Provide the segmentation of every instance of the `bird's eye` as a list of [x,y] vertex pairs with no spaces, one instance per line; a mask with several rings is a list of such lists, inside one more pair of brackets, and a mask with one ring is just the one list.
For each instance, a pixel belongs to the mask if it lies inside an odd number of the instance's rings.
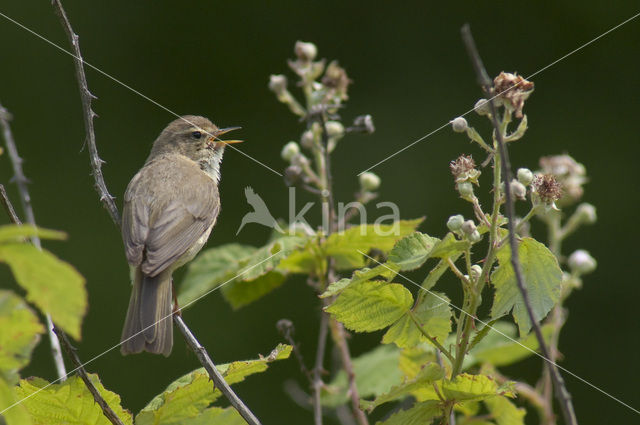
[[203,134],[199,131],[195,131],[191,133],[191,136],[195,139],[200,139],[202,135]]

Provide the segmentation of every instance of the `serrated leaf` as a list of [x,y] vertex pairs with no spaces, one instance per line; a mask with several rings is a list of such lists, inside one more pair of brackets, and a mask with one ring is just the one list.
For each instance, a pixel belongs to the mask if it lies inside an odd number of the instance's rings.
[[498,425],[524,425],[524,418],[526,414],[525,409],[516,407],[511,401],[504,397],[494,397],[485,400],[484,402],[491,415]]
[[0,376],[0,411],[4,412],[0,416],[0,423],[8,425],[32,425],[32,420],[25,406],[21,403],[17,404],[20,400],[15,392],[15,387],[7,382]]
[[381,422],[377,422],[377,425],[425,425],[430,424],[432,419],[442,415],[443,411],[438,401],[432,400],[427,401],[414,404],[411,408],[397,412],[392,415],[386,420]]
[[410,292],[401,284],[378,281],[367,281],[349,285],[342,292],[331,305],[325,308],[328,313],[332,314],[335,319],[343,323],[347,328],[359,332],[370,332],[384,328],[392,324],[408,312],[413,302],[413,298]]
[[247,258],[258,249],[252,246],[236,244],[228,244],[217,247],[208,249],[201,252],[196,259],[189,264],[187,271],[178,291],[178,301],[179,305],[184,306],[233,277]]
[[222,408],[216,407],[212,407],[204,410],[202,413],[195,417],[179,422],[179,425],[244,425],[247,423],[233,407]]
[[[208,374],[204,368],[199,368],[179,378],[170,384],[164,391],[149,402],[136,417],[136,425],[162,425],[192,423],[188,421],[199,416],[212,403],[222,395],[219,389],[214,389],[213,383],[209,378]],[[253,360],[234,362],[215,366],[223,375],[226,382],[230,385],[242,381],[249,375],[265,371],[269,363],[274,361],[288,358],[292,349],[290,345],[279,344],[268,356]]]
[[[356,385],[361,397],[377,396],[390,390],[391,387],[400,383],[402,379],[402,374],[398,367],[399,350],[393,346],[380,345],[372,350],[358,357],[353,359],[353,366],[356,379]],[[327,386],[327,391],[323,393],[322,401],[323,405],[335,407],[348,402],[348,380],[345,371],[342,370],[337,373],[335,377]]]
[[[72,376],[62,383],[50,385],[47,381],[41,378],[31,378],[20,380],[20,386],[15,390],[19,397],[24,399],[22,403],[30,414],[34,425],[111,425],[111,422],[107,419],[80,377]],[[96,374],[89,374],[89,378],[107,403],[125,424],[132,425],[133,421],[130,413],[121,407],[119,395],[105,389]]]
[[[523,238],[519,245],[518,250],[524,282],[535,318],[537,322],[543,319],[559,299],[562,279],[562,272],[555,257],[547,247],[531,238]],[[511,254],[510,247],[507,243],[497,254],[499,265],[492,274],[491,280],[496,289],[491,315],[495,318],[504,315],[513,309],[513,316],[519,327],[520,335],[526,335],[532,326],[521,295],[516,283],[515,275],[510,262]]]
[[388,260],[399,266],[399,271],[407,271],[414,270],[422,266],[429,257],[430,252],[439,239],[431,237],[425,234],[419,232],[415,232],[398,241],[389,254]]
[[447,400],[454,400],[458,402],[463,401],[478,400],[482,400],[499,395],[501,388],[495,380],[485,375],[475,375],[464,373],[456,376],[453,380],[443,380],[436,383],[442,396]]
[[285,236],[276,239],[265,246],[255,251],[242,265],[241,276],[238,277],[245,281],[251,281],[263,275],[277,267],[279,263],[297,249],[305,245],[307,239],[299,236]]
[[433,383],[441,379],[444,375],[444,370],[438,365],[434,363],[429,363],[423,367],[423,368],[414,379],[408,380],[403,383],[393,387],[387,392],[377,397],[372,401],[362,400],[360,404],[361,408],[371,411],[378,406],[384,403],[395,400],[401,399],[422,388],[431,387]]
[[365,265],[365,260],[363,256],[360,252],[368,253],[373,248],[386,252],[392,249],[394,245],[397,241],[413,232],[423,220],[423,218],[412,220],[401,220],[391,224],[364,224],[352,227],[342,232],[331,234],[323,246],[326,254],[334,258],[336,263],[336,268],[340,270],[346,269],[361,268]]
[[449,300],[444,293],[426,293],[417,305],[412,308],[412,314],[408,314],[404,316],[390,327],[383,337],[382,342],[386,344],[393,343],[402,348],[412,348],[422,342],[427,342],[427,339],[420,330],[414,320],[415,319],[430,336],[437,339],[441,344],[446,339],[451,330],[451,310],[449,304]]
[[379,277],[386,279],[388,281],[392,279],[396,275],[398,266],[392,263],[388,263],[384,264],[381,264],[371,269],[367,268],[356,270],[351,279],[341,279],[330,284],[325,292],[318,297],[325,298],[337,295],[346,287],[353,283],[357,283],[368,280],[372,280]]
[[49,313],[56,324],[77,340],[81,339],[81,323],[87,308],[87,296],[84,279],[73,266],[59,259],[47,250],[40,250],[28,243],[6,243],[0,245],[0,261],[5,262],[9,265],[17,281],[27,292],[27,300],[33,303],[43,312]]
[[400,353],[399,362],[399,367],[403,374],[409,379],[414,379],[422,368],[428,363],[435,363],[437,359],[433,345],[427,344],[421,344],[421,345],[408,349],[402,349]]
[[446,259],[462,253],[471,246],[468,240],[457,240],[453,233],[449,232],[443,239],[435,244],[432,250],[429,255],[431,257],[441,258]]
[[0,329],[3,329],[0,333],[0,380],[3,375],[10,384],[18,383],[18,371],[29,363],[32,351],[39,340],[39,335],[46,331],[35,314],[21,298],[7,290],[0,290]]
[[15,242],[23,242],[27,238],[35,236],[41,239],[63,240],[67,238],[66,233],[59,231],[35,227],[28,224],[24,224],[22,225],[4,225],[0,226],[0,243]]
[[276,269],[261,276],[254,280],[248,282],[240,280],[235,280],[224,286],[221,290],[223,296],[233,309],[238,309],[258,299],[267,294],[276,288],[282,285],[286,278],[286,275]]
[[[515,325],[505,322],[498,322],[491,326],[499,332],[493,331],[489,331],[484,339],[480,342],[469,352],[469,357],[474,360],[469,366],[474,363],[481,362],[490,363],[495,367],[510,365],[532,355],[538,349],[539,345],[535,334],[531,333],[523,338],[517,339]],[[552,325],[544,325],[541,330],[546,341],[549,342],[554,330]],[[509,339],[503,335],[513,338]]]

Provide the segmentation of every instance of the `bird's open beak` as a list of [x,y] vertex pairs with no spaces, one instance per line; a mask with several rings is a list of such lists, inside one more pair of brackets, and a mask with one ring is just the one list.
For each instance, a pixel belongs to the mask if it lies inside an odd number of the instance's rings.
[[[241,127],[226,127],[228,128],[223,128],[218,130],[216,134],[216,138],[222,135],[231,131],[241,129]],[[219,140],[221,143],[228,144],[240,143],[244,141],[240,140]]]

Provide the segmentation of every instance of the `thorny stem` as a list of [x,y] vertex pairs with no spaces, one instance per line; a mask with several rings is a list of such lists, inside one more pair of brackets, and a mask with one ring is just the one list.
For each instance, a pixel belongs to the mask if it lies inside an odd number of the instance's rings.
[[[77,36],[74,32],[60,0],[52,0],[53,7],[69,39],[75,59],[76,78],[79,86],[83,110],[83,117],[85,125],[86,142],[90,153],[90,162],[95,182],[95,187],[114,224],[120,228],[121,219],[113,197],[109,193],[101,171],[101,166],[103,162],[99,157],[95,140],[95,135],[93,123],[93,119],[96,115],[91,108],[91,102],[94,97],[89,91],[83,65],[83,62]],[[215,367],[204,347],[200,344],[179,314],[173,314],[173,321],[181,332],[187,344],[193,349],[201,363],[208,372],[210,377],[234,407],[249,425],[260,425],[259,421],[242,401],[226,383]]]
[[[14,177],[18,190],[23,211],[26,217],[26,221],[36,228],[36,223],[29,192],[27,185],[28,181],[23,171],[22,166],[23,160],[19,155],[15,141],[9,123],[11,114],[0,104],[0,124],[7,149],[14,173]],[[54,331],[54,325],[49,313],[45,312],[47,327],[53,360],[55,365],[58,377],[62,381],[66,380],[67,373],[58,337]],[[31,237],[32,244],[40,250],[42,249],[39,237],[35,235]]]
[[327,313],[321,310],[320,324],[318,336],[318,341],[315,362],[313,370],[313,380],[312,384],[313,398],[314,420],[315,425],[322,425],[323,418],[322,413],[321,396],[321,392],[324,386],[322,375],[324,371],[324,357],[326,349],[326,345],[328,334],[329,317]]
[[[496,131],[499,153],[502,160],[502,171],[504,175],[506,202],[506,211],[508,222],[509,239],[511,250],[511,262],[516,278],[516,282],[524,303],[541,351],[545,359],[549,359],[550,354],[539,324],[536,320],[524,281],[518,255],[518,247],[516,239],[514,220],[515,216],[513,197],[509,183],[511,179],[511,170],[508,153],[502,134],[499,130],[499,126],[496,115],[496,109],[493,99],[493,89],[491,81],[482,62],[467,23],[461,30],[463,39],[478,79],[478,82],[488,97],[493,125]],[[545,363],[553,382],[557,398],[561,406],[566,425],[578,425],[570,395],[565,386],[564,381],[554,362],[549,360]]]
[[445,355],[449,361],[453,364],[455,360],[451,352],[447,349],[424,329],[422,325],[418,320],[414,313],[410,310],[409,312],[410,317],[419,330],[425,337],[431,343],[436,347],[438,351]]
[[76,348],[72,346],[66,334],[58,328],[54,326],[54,332],[58,335],[66,353],[73,363],[78,374],[92,395],[95,401],[100,407],[105,417],[114,425],[125,425],[122,421],[102,397],[99,392],[90,379],[79,358],[76,352]]

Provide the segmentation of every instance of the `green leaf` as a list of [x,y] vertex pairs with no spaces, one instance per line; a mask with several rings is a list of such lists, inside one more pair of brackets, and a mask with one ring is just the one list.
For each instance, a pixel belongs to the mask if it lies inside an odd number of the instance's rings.
[[373,401],[361,400],[360,407],[369,411],[371,411],[378,406],[387,402],[403,398],[417,390],[427,387],[431,387],[433,383],[443,378],[444,374],[444,370],[438,365],[434,363],[429,363],[423,367],[423,368],[414,379],[408,380],[403,383],[393,387],[387,392],[377,397]]
[[505,397],[493,397],[484,401],[490,413],[493,417],[498,425],[524,425],[524,418],[527,412],[522,408],[518,408],[509,400]]
[[402,349],[400,353],[399,363],[399,367],[403,374],[409,379],[415,378],[425,365],[430,362],[435,363],[437,360],[435,353],[435,349],[432,345],[424,343],[409,349]]
[[390,327],[383,337],[382,342],[387,344],[392,342],[402,348],[411,348],[422,342],[426,342],[427,339],[419,329],[414,320],[415,319],[430,336],[437,339],[442,344],[451,331],[451,317],[452,313],[449,304],[449,300],[444,293],[430,292],[421,297],[420,301],[412,310],[412,314],[408,314],[404,316]]
[[212,407],[204,410],[202,413],[195,417],[179,422],[180,425],[244,425],[247,423],[233,407],[222,408],[216,407]]
[[40,324],[36,315],[20,297],[7,290],[0,290],[0,329],[3,329],[0,333],[0,380],[3,375],[12,385],[18,382],[18,371],[29,363],[32,351],[39,340],[39,335],[45,332],[44,327]]
[[384,328],[392,324],[408,312],[413,301],[411,293],[401,284],[391,283],[380,281],[367,281],[349,285],[342,292],[331,305],[325,308],[328,313],[332,314],[335,319],[343,323],[347,328],[359,332],[370,332]]
[[[30,414],[34,425],[111,425],[111,422],[107,419],[80,377],[72,376],[62,383],[56,384],[50,384],[44,379],[35,377],[21,380],[20,385],[16,390],[19,397],[24,399],[22,403]],[[89,378],[101,395],[123,423],[132,425],[133,421],[130,413],[121,407],[119,395],[105,389],[96,374],[89,374]]]
[[316,238],[308,238],[304,246],[300,249],[294,251],[286,258],[281,261],[279,267],[288,272],[293,273],[313,274],[316,272],[319,265],[318,261],[319,247],[318,242]]
[[336,261],[336,268],[340,270],[347,269],[360,268],[365,265],[365,260],[363,256],[360,252],[367,253],[373,248],[386,252],[392,249],[394,245],[397,241],[413,232],[418,225],[423,221],[423,218],[412,220],[401,220],[391,224],[364,224],[352,227],[342,232],[331,234],[324,245],[324,249],[327,255],[333,257]]
[[184,278],[179,288],[178,301],[179,305],[183,306],[189,303],[233,277],[247,258],[258,249],[251,246],[236,244],[228,244],[202,251],[195,260],[190,263]]
[[[181,377],[170,384],[163,393],[156,396],[136,417],[136,425],[161,425],[191,423],[187,421],[200,415],[208,406],[222,395],[219,389],[213,389],[213,384],[204,368],[199,368]],[[292,349],[290,345],[279,344],[268,356],[253,360],[233,362],[216,366],[229,385],[242,381],[249,375],[265,371],[269,363],[278,360],[288,358]]]
[[446,259],[462,253],[468,248],[470,247],[470,242],[466,240],[457,240],[453,233],[449,232],[443,239],[435,244],[432,250],[429,255],[431,257]]
[[[396,347],[392,346],[379,345],[372,350],[352,360],[356,381],[356,385],[359,391],[361,397],[377,396],[390,390],[391,387],[400,383],[402,379],[402,374],[398,367],[399,351]],[[327,390],[323,395],[322,403],[325,405],[335,407],[348,402],[348,380],[345,370],[340,370],[332,381],[327,385]]]
[[[523,238],[519,245],[518,250],[524,282],[535,318],[537,322],[543,319],[559,299],[562,279],[562,272],[554,255],[542,244],[531,238]],[[513,316],[519,327],[520,335],[526,335],[532,326],[521,295],[516,283],[515,275],[510,262],[511,253],[510,247],[508,243],[497,252],[499,265],[493,273],[491,280],[496,289],[491,315],[495,318],[504,315],[513,309]]]
[[237,309],[246,305],[262,297],[281,285],[285,281],[286,275],[276,269],[263,275],[252,281],[247,282],[240,280],[235,280],[224,286],[221,290],[223,296],[227,302],[231,305],[233,309]]
[[[468,352],[470,351],[484,339],[491,330],[493,330],[494,326],[502,316],[489,321],[486,325],[484,325],[481,329],[477,330],[471,342],[467,348]],[[495,330],[494,333],[498,333]]]
[[330,284],[325,292],[318,297],[322,298],[326,298],[337,295],[342,292],[342,290],[351,284],[373,279],[379,277],[383,278],[388,281],[392,279],[397,273],[398,266],[392,263],[388,263],[382,264],[370,269],[366,268],[355,271],[351,279],[341,279]]
[[495,380],[485,375],[475,375],[464,373],[456,376],[453,380],[443,380],[437,383],[440,392],[446,400],[454,400],[458,402],[462,401],[481,400],[499,395],[502,390]]
[[15,242],[23,242],[27,238],[35,236],[39,237],[41,239],[46,239],[63,240],[67,238],[66,233],[59,231],[35,227],[28,224],[22,225],[6,225],[0,226],[0,243]]
[[377,425],[425,425],[430,424],[432,419],[442,415],[443,411],[438,401],[432,400],[417,403],[407,410],[402,410],[392,415],[386,420],[381,422],[377,422]]
[[0,375],[0,411],[4,411],[0,416],[0,423],[8,425],[30,425],[33,423],[29,414],[24,404],[21,403],[17,404],[20,400],[15,393],[14,386],[8,383]]
[[[470,365],[478,362],[483,363],[490,363],[495,367],[510,365],[532,355],[540,347],[534,332],[520,339],[516,339],[516,330],[513,324],[505,322],[498,322],[492,325],[498,332],[490,330],[484,339],[480,342],[469,352],[469,357],[474,360]],[[543,325],[541,330],[546,341],[549,342],[554,330],[552,325]],[[505,337],[506,335],[512,339]]]
[[243,266],[242,275],[238,277],[245,281],[251,281],[261,276],[274,269],[285,258],[297,249],[303,247],[308,239],[298,236],[284,236],[274,240],[265,246],[257,250],[244,262]]
[[10,266],[17,281],[27,292],[27,300],[34,303],[41,311],[49,313],[55,323],[77,340],[81,339],[81,323],[87,308],[87,296],[84,278],[69,264],[59,259],[51,253],[45,250],[40,251],[33,245],[26,243],[6,243],[0,245],[0,261],[6,262]]
[[420,232],[416,232],[398,241],[394,248],[390,251],[388,259],[392,262],[400,267],[399,271],[407,271],[414,270],[422,266],[429,257],[430,252],[439,239],[431,237]]

